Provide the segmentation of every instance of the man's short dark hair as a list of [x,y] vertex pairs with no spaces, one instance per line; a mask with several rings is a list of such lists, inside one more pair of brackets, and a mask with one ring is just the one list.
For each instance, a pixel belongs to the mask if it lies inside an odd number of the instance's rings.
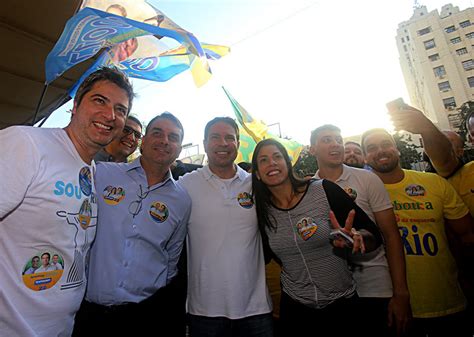
[[181,132],[181,142],[183,141],[184,135],[184,129],[179,119],[171,113],[166,111],[156,116],[148,123],[146,128],[145,135],[148,133],[153,123],[154,123],[158,120],[163,119],[165,119],[169,120],[175,124]]
[[363,148],[360,146],[362,145],[357,142],[353,141],[348,141],[343,144],[345,145],[343,146],[352,144],[358,146],[359,148]]
[[45,251],[42,255],[41,253],[41,258],[45,255],[49,256],[48,257],[48,259],[51,259],[51,257],[50,253],[46,252]]
[[211,120],[206,124],[204,134],[204,141],[208,140],[209,132],[210,128],[214,125],[220,122],[226,123],[230,126],[235,130],[237,142],[240,138],[239,128],[235,120],[229,117],[215,117],[215,118]]
[[134,95],[133,88],[127,76],[115,66],[109,67],[103,67],[96,71],[90,74],[81,84],[75,95],[74,102],[77,106],[79,106],[85,94],[86,94],[91,90],[95,83],[102,81],[108,81],[113,83],[126,92],[129,100],[127,115],[131,111]]
[[139,119],[134,115],[129,115],[127,118],[127,120],[130,120],[134,122],[139,125],[142,130],[143,128],[143,126]]
[[339,133],[341,132],[340,128],[337,127],[337,126],[330,124],[325,124],[313,130],[311,133],[310,141],[310,145],[314,145],[319,134],[324,131],[335,131]]
[[372,128],[374,129],[370,129],[364,132],[361,137],[361,146],[364,154],[366,154],[365,147],[365,141],[367,137],[375,133],[383,133],[389,136],[393,143],[396,145],[396,143],[392,135],[386,130],[382,128]]

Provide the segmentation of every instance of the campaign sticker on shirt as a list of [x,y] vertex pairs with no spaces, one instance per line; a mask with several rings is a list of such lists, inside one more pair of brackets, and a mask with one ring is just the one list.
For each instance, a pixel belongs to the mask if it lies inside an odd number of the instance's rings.
[[122,201],[124,199],[125,195],[125,190],[121,187],[117,187],[108,185],[103,191],[103,198],[105,203],[112,206],[116,205]]
[[87,229],[90,223],[92,215],[92,207],[89,201],[89,199],[85,199],[82,204],[80,208],[78,216],[80,225],[83,229]]
[[344,191],[350,196],[352,200],[356,200],[357,196],[357,192],[354,188],[348,187],[343,189],[345,190]]
[[62,256],[52,251],[42,251],[28,259],[22,271],[22,278],[26,287],[35,291],[40,291],[48,289],[54,286],[62,276],[64,267],[64,260]]
[[300,220],[297,224],[297,231],[301,238],[305,241],[312,237],[316,232],[318,227],[318,226],[311,218],[305,217]]
[[248,209],[252,208],[253,204],[253,201],[249,193],[245,192],[241,192],[243,193],[239,193],[237,197],[237,200],[241,207]]
[[164,222],[168,217],[169,215],[169,211],[167,207],[164,203],[160,202],[153,202],[150,207],[150,208],[149,212],[153,220],[160,223]]
[[84,195],[88,196],[90,195],[92,190],[92,186],[91,181],[92,181],[91,176],[91,172],[89,167],[85,166],[80,170],[79,175],[79,180],[80,188]]
[[413,185],[410,185],[405,188],[405,192],[410,196],[424,196],[426,192],[423,186],[415,184],[411,184]]

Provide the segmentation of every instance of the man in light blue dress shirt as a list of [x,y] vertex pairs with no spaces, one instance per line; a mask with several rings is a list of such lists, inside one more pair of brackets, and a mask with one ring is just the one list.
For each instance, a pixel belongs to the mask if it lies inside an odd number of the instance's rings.
[[88,271],[88,287],[85,300],[76,319],[74,336],[87,336],[101,333],[105,335],[117,335],[132,334],[138,336],[169,336],[173,328],[173,320],[168,311],[170,296],[166,296],[166,287],[177,273],[177,263],[182,249],[191,208],[191,200],[187,192],[176,184],[170,173],[170,166],[180,153],[184,130],[178,119],[170,113],[165,112],[150,121],[141,145],[142,156],[131,163],[98,163],[96,171],[96,186],[98,197],[99,213],[96,240],[92,246]]

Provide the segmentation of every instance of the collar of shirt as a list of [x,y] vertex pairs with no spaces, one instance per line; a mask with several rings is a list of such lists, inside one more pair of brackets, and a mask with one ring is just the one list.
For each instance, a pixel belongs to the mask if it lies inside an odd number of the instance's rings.
[[[145,186],[148,186],[145,171],[141,165],[140,156],[133,161],[122,166],[122,169],[130,175],[136,182]],[[152,186],[149,186],[148,189],[150,191],[155,189],[168,183],[168,182],[177,186],[176,181],[172,178],[171,171],[169,168],[164,180]]]
[[[342,163],[343,171],[341,175],[336,181],[336,183],[340,181],[346,181],[348,180],[350,175],[350,171],[349,167]],[[314,178],[318,179],[322,179],[321,178],[319,175],[319,168],[318,171],[315,173]]]
[[[205,167],[204,165],[202,172],[206,180],[210,180],[212,178],[221,179],[223,179],[219,177],[211,171],[208,165],[206,165]],[[237,170],[236,173],[232,179],[239,179],[243,181],[248,175],[248,173],[242,169],[237,165],[234,164]]]

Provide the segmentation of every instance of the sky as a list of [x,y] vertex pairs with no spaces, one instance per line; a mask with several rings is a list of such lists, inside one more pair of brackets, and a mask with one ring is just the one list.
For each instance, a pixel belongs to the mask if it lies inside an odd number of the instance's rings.
[[[185,72],[166,82],[134,81],[135,90],[138,94],[131,111],[146,123],[162,111],[172,112],[182,121],[185,131],[184,144],[194,143],[200,146],[181,153],[181,157],[203,151],[202,142],[204,127],[209,120],[217,116],[234,116],[232,108],[221,87],[225,86],[235,99],[255,118],[265,122],[273,133],[278,133],[278,123],[282,134],[307,146],[311,130],[321,125],[329,123],[339,126],[344,137],[357,135],[370,128],[377,127],[392,128],[384,103],[400,97],[410,102],[399,63],[395,39],[398,24],[410,19],[415,1],[401,0],[342,0],[338,1],[298,0],[196,0],[181,1],[152,0],[152,4],[185,29],[191,32],[202,42],[231,46],[231,53],[218,61],[210,61],[213,75],[210,81],[201,88],[196,88],[189,72]],[[64,127],[68,124],[70,104],[53,113],[43,126]],[[449,2],[434,0],[418,0],[418,4],[427,6],[428,11],[437,10]],[[462,10],[473,6],[472,0],[459,0],[451,3]]]

